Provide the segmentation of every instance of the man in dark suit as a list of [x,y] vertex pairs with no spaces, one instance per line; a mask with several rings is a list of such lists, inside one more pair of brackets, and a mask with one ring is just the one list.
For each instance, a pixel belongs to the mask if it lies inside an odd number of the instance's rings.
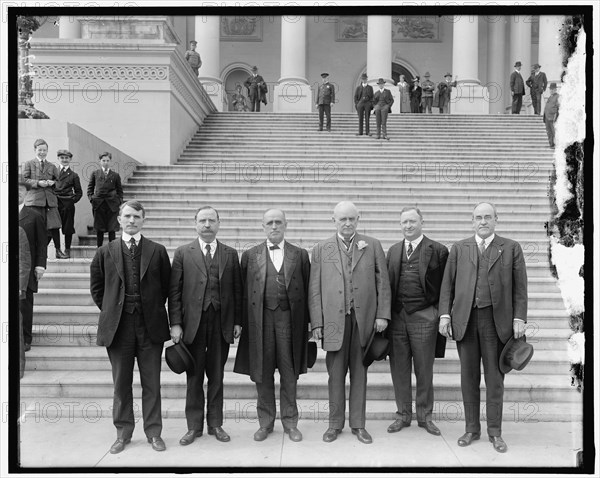
[[38,281],[41,280],[46,268],[47,254],[47,234],[43,219],[33,208],[23,205],[28,192],[31,187],[28,181],[19,181],[19,226],[24,230],[27,237],[31,259],[31,264],[28,282],[26,287],[24,297],[20,296],[19,308],[22,315],[24,343],[24,351],[30,351],[32,342],[32,331],[33,317],[34,295],[38,290]]
[[363,122],[365,125],[365,132],[368,137],[370,134],[370,114],[373,107],[373,90],[372,86],[367,84],[368,75],[364,72],[361,76],[361,84],[356,88],[354,96],[354,102],[359,118],[359,129],[357,136],[363,135]]
[[482,360],[486,387],[487,432],[495,450],[502,453],[507,451],[507,446],[501,436],[504,384],[504,376],[499,367],[499,357],[504,345],[511,337],[520,338],[524,333],[527,310],[527,278],[526,267],[521,246],[515,241],[495,235],[495,229],[498,219],[495,206],[486,202],[476,205],[472,215],[472,219],[475,236],[459,241],[452,246],[447,263],[441,288],[439,306],[440,317],[439,333],[456,340],[461,366],[461,385],[466,425],[466,433],[458,439],[458,446],[468,446],[481,435],[480,412],[480,369]]
[[549,88],[551,94],[546,103],[544,111],[543,120],[544,121],[548,138],[550,147],[554,149],[555,145],[555,127],[554,125],[558,117],[559,109],[559,96],[557,92],[557,87],[556,83],[552,82]]
[[432,414],[434,401],[433,378],[434,357],[439,324],[438,305],[440,288],[449,251],[445,246],[426,237],[422,234],[423,219],[420,210],[415,207],[407,207],[400,212],[400,223],[404,237],[403,241],[392,246],[388,252],[387,260],[392,296],[392,319],[389,330],[390,346],[390,366],[396,401],[398,418],[388,428],[388,432],[393,433],[411,425],[412,413],[412,400],[411,371],[413,363],[417,383],[416,408],[418,426],[423,428],[432,435],[441,435],[440,431],[432,420]]
[[260,102],[264,95],[265,105],[266,103],[266,85],[262,76],[258,74],[258,68],[254,65],[251,70],[252,71],[252,75],[248,77],[244,84],[248,90],[248,94],[250,102],[250,111],[255,112],[253,111],[260,112]]
[[161,436],[162,427],[160,382],[161,358],[164,342],[170,338],[169,326],[165,304],[168,294],[171,266],[165,247],[141,235],[145,219],[145,209],[139,201],[128,201],[121,206],[118,219],[123,231],[121,239],[110,242],[97,250],[90,268],[90,290],[94,302],[100,309],[97,337],[97,345],[106,347],[111,365],[114,385],[113,422],[117,430],[117,438],[109,452],[113,454],[120,453],[131,440],[135,424],[134,417],[132,388],[134,361],[137,357],[142,389],[142,409],[145,435],[155,451],[162,451],[166,448]]
[[335,102],[335,88],[329,81],[329,73],[321,73],[322,83],[318,88],[316,105],[318,109],[319,117],[319,127],[318,131],[323,131],[324,115],[327,117],[326,128],[328,132],[331,131],[331,108]]
[[82,190],[78,174],[71,169],[70,164],[72,157],[72,153],[67,150],[59,150],[57,154],[60,164],[59,173],[55,187],[55,191],[58,201],[58,208],[61,219],[62,227],[62,232],[65,237],[65,248],[62,259],[70,258],[70,252],[72,236],[75,232],[74,224],[75,208],[75,204],[82,198]]
[[514,66],[515,70],[511,73],[510,78],[510,87],[512,98],[512,114],[520,114],[521,109],[522,105],[522,99],[525,92],[525,88],[524,81],[520,72],[522,66],[520,61],[517,61]]
[[376,120],[377,134],[376,139],[380,139],[383,131],[383,139],[389,140],[387,133],[387,118],[392,106],[394,100],[390,91],[384,88],[385,82],[382,77],[377,82],[379,89],[375,92],[373,101]]
[[287,223],[284,211],[271,209],[264,212],[263,225],[267,240],[243,253],[241,262],[242,280],[244,284],[243,303],[243,330],[234,367],[234,372],[248,374],[256,385],[258,397],[257,410],[260,428],[254,435],[254,440],[263,441],[272,432],[276,416],[274,373],[277,367],[280,375],[280,414],[285,433],[295,442],[302,441],[302,433],[297,429],[298,409],[296,401],[296,386],[299,375],[307,371],[307,351],[309,315],[307,297],[310,269],[310,264],[307,251],[284,240]]
[[345,421],[345,384],[346,374],[350,368],[349,420],[352,431],[362,443],[372,443],[372,438],[365,428],[367,369],[362,361],[363,351],[374,329],[378,332],[385,330],[390,319],[390,287],[384,252],[379,241],[374,238],[356,233],[359,217],[357,207],[349,201],[344,201],[335,206],[333,218],[338,233],[317,245],[313,248],[309,289],[309,310],[314,339],[322,341],[323,350],[327,351],[326,364],[329,377],[329,427],[322,437],[325,442],[333,442],[343,429]]
[[534,110],[534,114],[539,115],[541,111],[541,101],[542,95],[545,91],[547,86],[547,79],[545,73],[541,71],[541,66],[537,63],[532,66],[532,72],[530,76],[526,82],[526,84],[530,89],[532,104]]
[[457,86],[457,78],[456,74],[453,82],[452,79],[452,74],[449,72],[444,75],[444,81],[440,82],[437,87],[438,105],[440,114],[444,113],[449,114],[450,112],[451,89]]
[[169,313],[172,326],[171,335],[174,342],[184,341],[195,361],[195,371],[187,371],[187,388],[185,412],[188,430],[179,441],[181,445],[188,445],[203,434],[205,398],[203,387],[205,372],[208,380],[206,421],[208,426],[208,434],[223,442],[229,441],[230,437],[223,429],[223,389],[224,367],[228,356],[230,344],[241,335],[242,291],[240,269],[237,251],[215,239],[220,225],[219,213],[209,205],[199,209],[195,216],[195,225],[199,238],[177,249],[174,256],[169,297]]

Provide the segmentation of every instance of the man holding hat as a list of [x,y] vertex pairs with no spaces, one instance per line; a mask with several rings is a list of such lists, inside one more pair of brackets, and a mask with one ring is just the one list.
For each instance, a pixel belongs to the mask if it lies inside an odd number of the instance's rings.
[[325,442],[333,442],[344,428],[346,403],[345,385],[347,372],[350,368],[349,423],[353,433],[361,443],[372,443],[372,438],[365,428],[366,417],[367,367],[363,361],[363,352],[373,332],[384,332],[390,319],[390,287],[384,253],[380,242],[375,238],[362,235],[356,232],[359,218],[358,210],[352,202],[342,201],[335,206],[332,219],[337,230],[335,235],[319,243],[313,248],[309,289],[309,305],[311,324],[315,340],[322,340],[322,347],[327,352],[326,365],[329,377],[328,385],[329,401],[329,427],[322,437]]
[[425,80],[421,83],[422,93],[423,109],[423,113],[428,112],[426,113],[432,114],[433,96],[434,98],[435,85],[430,79],[430,73],[426,72],[424,75]]
[[421,212],[417,207],[404,207],[400,213],[400,225],[405,240],[392,246],[388,252],[387,261],[392,297],[392,316],[389,335],[391,341],[390,366],[396,401],[398,418],[387,428],[389,433],[397,432],[410,425],[412,418],[412,400],[411,371],[413,364],[417,383],[416,408],[418,426],[423,428],[429,433],[436,436],[442,434],[432,420],[434,400],[433,379],[433,370],[439,322],[438,305],[441,284],[448,255],[448,249],[441,243],[432,240],[422,234],[423,220]]
[[299,415],[296,400],[296,388],[299,375],[307,372],[307,354],[309,314],[307,297],[310,271],[310,263],[307,251],[284,240],[287,224],[285,213],[278,209],[269,209],[264,213],[262,225],[267,239],[242,253],[241,266],[242,281],[244,285],[242,318],[242,333],[235,361],[234,372],[249,375],[257,390],[257,412],[260,427],[254,435],[254,441],[264,441],[273,430],[276,414],[274,373],[277,367],[280,377],[280,415],[284,430],[294,442],[302,441],[302,434],[297,427]]
[[545,124],[550,147],[555,148],[555,127],[554,125],[558,117],[559,109],[559,96],[557,92],[557,87],[556,83],[552,82],[549,87],[551,94],[546,103],[544,111],[543,120]]
[[373,90],[372,86],[367,84],[368,75],[364,72],[361,76],[361,84],[356,88],[354,96],[354,102],[359,118],[359,130],[357,134],[359,136],[363,135],[363,124],[366,124],[366,135],[370,136],[370,114],[373,107],[372,100],[373,102]]
[[483,365],[486,388],[486,412],[488,437],[496,451],[503,453],[507,451],[507,446],[501,436],[504,386],[504,373],[498,364],[502,349],[511,337],[521,338],[524,334],[528,303],[526,266],[521,246],[516,241],[495,235],[495,229],[498,219],[495,205],[483,201],[475,207],[472,214],[472,225],[475,232],[474,236],[457,242],[452,246],[446,266],[441,288],[439,306],[440,319],[439,332],[446,337],[456,339],[461,368],[461,386],[467,432],[458,439],[458,446],[465,447],[481,437],[480,408],[481,361]]
[[75,204],[82,198],[82,190],[78,174],[71,169],[70,164],[73,154],[67,150],[59,150],[57,154],[60,165],[58,177],[55,186],[55,191],[58,201],[58,210],[61,217],[62,228],[62,232],[65,237],[65,248],[64,253],[61,258],[65,259],[70,257],[70,252],[72,236],[75,232],[74,226]]
[[260,104],[262,99],[266,105],[266,96],[267,86],[262,76],[258,74],[258,70],[257,66],[253,66],[251,70],[252,71],[252,75],[248,77],[244,84],[247,89],[250,102],[250,111],[260,112]]
[[545,73],[540,71],[542,67],[537,63],[532,66],[532,72],[530,76],[526,82],[526,84],[530,89],[532,103],[534,110],[534,114],[539,115],[541,111],[541,101],[542,95],[545,91],[547,86],[547,79]]
[[383,139],[389,140],[387,133],[387,121],[388,115],[394,102],[393,96],[389,90],[384,88],[386,82],[383,78],[379,78],[378,83],[379,89],[375,92],[373,101],[376,120],[377,134],[376,139],[380,139],[383,131]]
[[445,113],[450,113],[450,107],[451,89],[457,85],[457,76],[455,76],[455,80],[451,82],[452,78],[451,73],[447,72],[444,76],[444,81],[439,83],[438,88],[439,110],[440,114]]
[[[223,429],[223,389],[224,367],[228,357],[230,345],[241,335],[242,305],[242,289],[238,251],[216,239],[221,222],[217,210],[210,206],[203,206],[197,210],[194,220],[198,238],[176,249],[173,260],[169,298],[169,315],[172,326],[171,337],[176,344],[183,339],[193,357],[196,365],[195,370],[187,370],[187,386],[185,412],[188,430],[179,441],[180,445],[187,446],[203,434],[206,404],[206,420],[209,435],[213,435],[220,442],[230,442],[230,437]],[[205,374],[208,380],[206,400],[203,387]]]
[[118,221],[122,229],[121,238],[98,248],[90,266],[90,289],[93,300],[100,310],[97,334],[97,345],[106,347],[111,366],[114,385],[113,412],[113,422],[117,431],[117,438],[110,450],[111,454],[121,453],[131,440],[135,425],[132,387],[134,363],[137,358],[142,390],[142,410],[145,436],[155,451],[163,451],[167,448],[161,436],[162,426],[160,382],[161,359],[164,342],[170,339],[169,324],[165,305],[168,295],[171,264],[165,247],[141,235],[145,220],[145,209],[139,201],[131,200],[120,205]]
[[515,70],[511,73],[510,78],[510,87],[512,98],[512,114],[520,114],[521,109],[522,105],[522,98],[525,93],[525,88],[524,81],[520,72],[522,66],[520,61],[517,61],[514,66]]
[[321,73],[322,83],[318,88],[316,105],[319,113],[319,127],[318,131],[323,131],[324,114],[327,118],[326,128],[328,132],[331,131],[331,107],[335,102],[335,89],[333,85],[329,83],[329,73]]
[[190,43],[190,49],[185,52],[185,58],[188,63],[196,75],[197,77],[199,73],[199,69],[202,64],[201,58],[198,52],[196,52],[197,41],[193,40]]

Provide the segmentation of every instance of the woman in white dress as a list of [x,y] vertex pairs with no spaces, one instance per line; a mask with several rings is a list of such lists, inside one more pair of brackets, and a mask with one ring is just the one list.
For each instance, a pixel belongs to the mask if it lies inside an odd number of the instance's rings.
[[411,113],[410,98],[410,86],[405,80],[405,76],[400,74],[398,85],[400,96],[400,102],[399,100],[400,108],[400,113]]

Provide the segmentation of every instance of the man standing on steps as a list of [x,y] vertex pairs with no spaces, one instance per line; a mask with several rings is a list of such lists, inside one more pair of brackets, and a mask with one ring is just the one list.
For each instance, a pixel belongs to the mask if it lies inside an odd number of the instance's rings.
[[309,310],[314,339],[322,341],[322,348],[327,351],[326,364],[329,377],[328,385],[329,395],[329,427],[322,437],[325,442],[333,442],[344,428],[346,403],[345,384],[347,372],[350,368],[349,420],[352,431],[362,443],[372,443],[372,438],[365,428],[366,416],[366,401],[367,369],[362,362],[363,352],[374,329],[378,332],[384,332],[390,319],[390,287],[384,252],[378,239],[356,233],[359,215],[356,205],[348,201],[342,201],[334,207],[333,219],[337,232],[334,236],[319,243],[313,248],[309,289]]
[[359,118],[359,128],[357,136],[363,135],[363,124],[365,124],[366,135],[370,136],[370,114],[373,107],[372,100],[373,102],[373,90],[372,86],[368,85],[367,82],[368,77],[366,73],[361,74],[361,84],[355,89],[354,102]]
[[243,328],[235,363],[234,372],[249,375],[256,386],[258,396],[257,410],[260,427],[254,435],[254,440],[263,442],[272,431],[276,416],[274,373],[277,367],[280,377],[280,415],[284,430],[294,442],[302,441],[302,435],[297,427],[299,415],[296,400],[296,386],[299,375],[307,372],[307,352],[309,315],[307,298],[310,270],[310,263],[307,251],[284,240],[287,223],[284,211],[271,209],[264,212],[263,225],[267,240],[244,252],[241,261],[242,281],[244,285],[243,300]]
[[550,147],[550,148],[554,149],[555,145],[555,127],[554,125],[558,117],[559,107],[559,96],[557,92],[557,87],[556,83],[552,82],[549,87],[551,95],[548,99],[545,106],[543,118],[545,125]]
[[383,139],[389,140],[387,133],[387,119],[394,101],[393,97],[390,91],[384,88],[385,84],[385,80],[383,78],[379,78],[378,83],[379,89],[375,92],[373,101],[376,120],[377,134],[376,139],[380,139],[383,131]]
[[388,250],[387,261],[392,297],[392,319],[388,335],[390,342],[390,366],[396,401],[398,418],[388,428],[389,433],[397,432],[410,425],[412,418],[412,400],[411,371],[413,363],[417,382],[416,407],[418,426],[423,428],[430,434],[438,436],[442,433],[432,421],[432,416],[434,401],[433,378],[433,370],[439,323],[438,304],[441,284],[448,255],[448,249],[443,245],[424,236],[422,232],[423,220],[421,212],[417,207],[406,207],[400,213],[400,225],[405,239],[393,246]]
[[464,447],[479,439],[481,434],[480,411],[480,368],[483,361],[486,392],[487,434],[495,450],[501,453],[507,452],[507,446],[501,436],[504,384],[504,376],[499,367],[499,357],[504,345],[511,337],[518,338],[523,337],[527,312],[527,278],[526,267],[521,247],[516,241],[495,235],[495,229],[498,219],[495,206],[484,201],[476,206],[472,214],[472,223],[475,236],[459,241],[452,246],[445,270],[440,294],[439,311],[441,315],[439,329],[442,335],[456,340],[461,367],[461,386],[467,432],[458,439],[458,445]]
[[515,70],[511,73],[510,78],[510,87],[512,98],[512,106],[511,110],[512,114],[520,114],[521,109],[522,105],[522,99],[525,92],[525,88],[524,81],[520,72],[522,66],[520,61],[517,61],[514,66]]
[[329,83],[329,73],[322,73],[321,75],[323,83],[319,85],[317,93],[317,100],[316,104],[319,114],[319,127],[318,131],[323,131],[324,114],[327,118],[326,128],[329,133],[331,130],[331,108],[335,102],[335,89],[333,85]]
[[258,68],[254,65],[251,70],[253,75],[250,75],[244,83],[247,89],[250,102],[250,111],[260,112],[260,108],[261,98],[266,105],[266,93],[267,87],[262,76],[258,74]]
[[532,105],[534,109],[534,114],[539,115],[541,111],[541,101],[542,95],[545,91],[547,86],[547,79],[545,73],[541,72],[541,66],[537,63],[532,66],[532,72],[526,83],[530,90],[531,95]]
[[171,337],[174,343],[183,340],[194,359],[196,366],[194,371],[187,371],[187,386],[185,412],[188,430],[178,442],[184,446],[191,444],[196,437],[202,436],[204,427],[205,399],[203,386],[205,372],[208,380],[206,421],[209,435],[214,435],[218,441],[229,442],[231,437],[223,430],[223,389],[224,367],[228,356],[230,344],[241,335],[242,289],[239,261],[237,251],[216,239],[220,224],[218,211],[208,205],[197,210],[195,217],[195,227],[199,237],[190,243],[179,247],[174,255],[169,296],[169,314],[172,326]]
[[122,229],[121,239],[112,241],[97,250],[90,268],[90,290],[94,302],[101,310],[98,324],[97,345],[106,347],[111,366],[114,385],[113,422],[117,430],[117,439],[109,450],[111,454],[121,453],[131,440],[135,424],[132,387],[134,362],[137,358],[142,390],[142,409],[145,435],[155,451],[163,451],[167,448],[161,437],[162,427],[160,382],[161,358],[164,342],[169,339],[169,325],[165,303],[168,295],[171,266],[165,247],[141,235],[145,220],[145,209],[140,202],[134,200],[123,203],[120,207],[118,221]]

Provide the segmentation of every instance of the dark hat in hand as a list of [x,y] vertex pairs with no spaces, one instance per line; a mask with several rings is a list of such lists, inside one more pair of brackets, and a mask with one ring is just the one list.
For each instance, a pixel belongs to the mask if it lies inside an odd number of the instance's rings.
[[165,349],[165,359],[170,369],[174,372],[180,374],[186,371],[190,373],[194,373],[195,367],[196,365],[193,357],[181,339],[179,342]]
[[62,156],[67,156],[72,158],[72,156],[73,156],[71,152],[65,149],[62,149],[57,151],[57,157]]
[[311,368],[315,365],[317,357],[317,346],[316,342],[312,341],[308,341],[307,352],[307,368]]
[[385,359],[389,352],[389,341],[383,334],[375,332],[374,328],[366,347],[363,351],[363,365],[366,367],[370,366],[374,361],[379,361]]
[[521,67],[522,65],[520,61],[517,61],[514,66],[515,67]]
[[504,375],[514,369],[518,371],[522,370],[529,362],[533,356],[534,350],[532,345],[527,343],[524,335],[519,339],[515,339],[513,335],[505,345],[499,357],[499,369]]

